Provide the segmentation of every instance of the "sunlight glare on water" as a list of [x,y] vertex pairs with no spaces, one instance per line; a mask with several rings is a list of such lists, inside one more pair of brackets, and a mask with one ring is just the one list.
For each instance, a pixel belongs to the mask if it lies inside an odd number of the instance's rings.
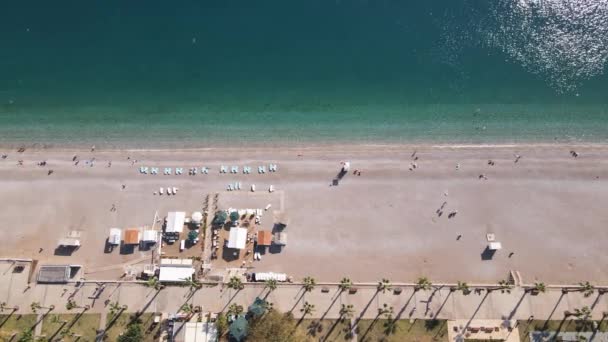
[[608,0],[500,0],[492,7],[490,24],[483,29],[488,44],[496,46],[518,62],[528,71],[539,75],[545,79],[560,92],[572,92],[584,81],[603,73],[608,55]]

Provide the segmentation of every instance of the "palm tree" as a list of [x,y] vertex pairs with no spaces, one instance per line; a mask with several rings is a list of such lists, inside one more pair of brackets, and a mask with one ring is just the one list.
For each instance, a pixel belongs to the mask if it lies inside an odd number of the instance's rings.
[[238,316],[242,314],[244,310],[242,306],[235,303],[234,303],[230,305],[227,312],[229,316]]
[[454,291],[461,291],[464,295],[468,295],[472,292],[471,291],[468,284],[465,282],[458,281],[456,287],[452,287],[451,290]]
[[303,307],[299,311],[303,313],[303,317],[311,314],[315,311],[315,305],[310,303],[306,301],[303,305]]
[[201,289],[202,285],[196,278],[190,277],[186,277],[188,278],[184,278],[186,285],[190,287],[190,291]]
[[1,302],[0,305],[0,312],[2,312],[6,310],[7,304],[6,302]]
[[77,307],[77,305],[75,301],[73,299],[69,298],[66,304],[66,308],[67,310],[71,310]]
[[349,305],[343,304],[342,303],[340,310],[339,315],[340,313],[340,319],[342,320],[347,319],[351,319],[354,313],[354,309],[352,304],[347,304]]
[[511,284],[506,280],[500,280],[498,283],[499,287],[497,288],[501,290],[501,293],[511,293],[511,289],[513,288],[513,285]]
[[546,285],[542,282],[535,282],[533,288],[528,288],[524,291],[529,292],[530,292],[534,295],[536,295],[540,293],[545,293],[546,291]]
[[397,329],[397,325],[395,320],[393,319],[392,315],[388,315],[387,318],[386,322],[384,324],[384,334],[388,336],[396,333]]
[[193,305],[191,304],[185,303],[187,304],[183,304],[180,308],[180,311],[188,315],[189,316],[193,313],[194,309]]
[[394,311],[392,310],[394,310],[392,306],[389,307],[388,304],[384,303],[382,307],[378,308],[378,316],[384,315],[388,317],[392,315]]
[[34,333],[32,329],[28,328],[27,328],[23,330],[20,337],[17,341],[18,342],[33,342],[34,340]]
[[418,278],[415,288],[415,291],[422,290],[430,290],[432,286],[432,284],[428,278],[426,277],[422,277]]
[[269,289],[269,292],[276,290],[277,286],[277,280],[275,279],[269,279],[265,281],[265,287]]
[[308,276],[303,279],[303,287],[306,293],[307,292],[311,292],[314,288],[316,285],[316,280],[312,277]]
[[588,297],[592,295],[594,292],[594,286],[587,281],[579,283],[579,284],[581,287],[580,291],[583,292],[584,297]]
[[240,290],[244,289],[244,285],[242,282],[241,278],[237,276],[232,276],[234,277],[231,277],[227,285],[228,288],[236,290]]
[[116,316],[114,315],[119,314],[128,309],[128,306],[126,305],[120,305],[118,301],[117,301],[110,304],[110,310],[109,312],[111,316]]
[[591,315],[591,311],[589,307],[587,306],[586,306],[582,308],[581,309],[577,308],[574,309],[574,311],[573,315],[578,318],[581,319],[585,320],[589,318]]
[[389,280],[385,278],[382,279],[382,280],[378,282],[377,288],[377,292],[381,292],[384,293],[388,290],[391,290],[392,286]]
[[158,278],[154,276],[154,277],[149,278],[145,284],[146,287],[154,288],[156,290],[161,290],[165,287],[159,282]]
[[34,314],[36,314],[38,309],[41,309],[42,307],[39,302],[32,302],[30,306],[31,310]]
[[352,286],[352,281],[348,278],[344,277],[340,282],[339,286],[340,292],[343,292],[349,290]]

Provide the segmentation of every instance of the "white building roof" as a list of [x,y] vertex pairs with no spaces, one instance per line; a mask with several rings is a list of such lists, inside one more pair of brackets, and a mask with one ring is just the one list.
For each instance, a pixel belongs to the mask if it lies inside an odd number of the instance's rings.
[[119,228],[110,228],[108,243],[115,245],[119,245],[121,241],[122,234],[122,230]]
[[195,271],[193,267],[175,266],[162,266],[161,264],[159,276],[159,281],[176,282],[184,282],[186,278],[192,277]]
[[287,281],[287,275],[284,273],[263,272],[256,272],[255,275],[255,280],[258,281],[264,281],[272,279],[278,281],[283,282]]
[[230,248],[244,249],[246,244],[247,233],[247,229],[238,227],[234,227],[230,229],[228,245],[227,247]]
[[158,232],[154,230],[144,230],[143,235],[142,241],[147,242],[156,242],[158,237]]
[[164,231],[171,233],[176,232],[181,233],[183,230],[183,228],[185,220],[185,212],[169,212],[167,217],[166,230]]
[[218,342],[218,334],[217,329],[215,323],[189,322],[185,323],[185,327],[184,342]]
[[169,266],[176,265],[183,265],[188,266],[193,264],[193,260],[191,259],[176,259],[166,258],[162,258],[161,261],[161,266],[171,265]]

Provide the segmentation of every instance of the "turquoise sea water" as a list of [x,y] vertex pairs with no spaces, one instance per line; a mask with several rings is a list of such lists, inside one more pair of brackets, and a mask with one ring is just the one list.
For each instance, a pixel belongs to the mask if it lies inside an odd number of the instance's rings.
[[608,138],[608,77],[605,72],[608,55],[608,1],[499,0],[491,2],[459,0],[421,2],[388,0],[305,0],[144,1],[21,1],[8,4],[0,17],[0,144],[98,145],[142,147],[194,147],[206,145],[349,142],[474,142],[582,141],[603,142]]

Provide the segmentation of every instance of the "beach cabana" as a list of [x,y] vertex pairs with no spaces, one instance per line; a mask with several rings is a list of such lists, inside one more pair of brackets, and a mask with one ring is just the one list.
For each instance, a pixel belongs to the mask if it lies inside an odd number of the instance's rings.
[[135,228],[129,228],[131,229],[126,229],[124,236],[124,244],[129,245],[139,244],[140,240],[140,238],[139,233],[140,235],[139,229]]
[[170,233],[180,233],[183,231],[185,219],[185,212],[169,212],[166,221],[166,225],[165,232]]
[[284,246],[286,245],[287,241],[287,233],[285,232],[275,232],[274,235],[273,243],[277,245]]
[[246,245],[247,233],[247,229],[238,227],[234,227],[230,229],[228,245],[226,246],[229,248],[244,249]]
[[488,245],[488,249],[493,251],[502,249],[502,246],[500,242],[490,242]]
[[268,231],[258,231],[257,236],[257,244],[263,246],[268,246],[272,244],[272,232]]
[[144,230],[142,238],[142,241],[146,243],[153,243],[157,242],[158,236],[158,232],[155,230]]
[[59,246],[64,247],[78,247],[80,246],[80,242],[79,239],[71,238],[61,238],[63,239],[59,239],[58,244]]
[[119,228],[110,228],[109,236],[108,239],[108,243],[112,245],[119,245],[121,241],[122,234],[122,230]]

